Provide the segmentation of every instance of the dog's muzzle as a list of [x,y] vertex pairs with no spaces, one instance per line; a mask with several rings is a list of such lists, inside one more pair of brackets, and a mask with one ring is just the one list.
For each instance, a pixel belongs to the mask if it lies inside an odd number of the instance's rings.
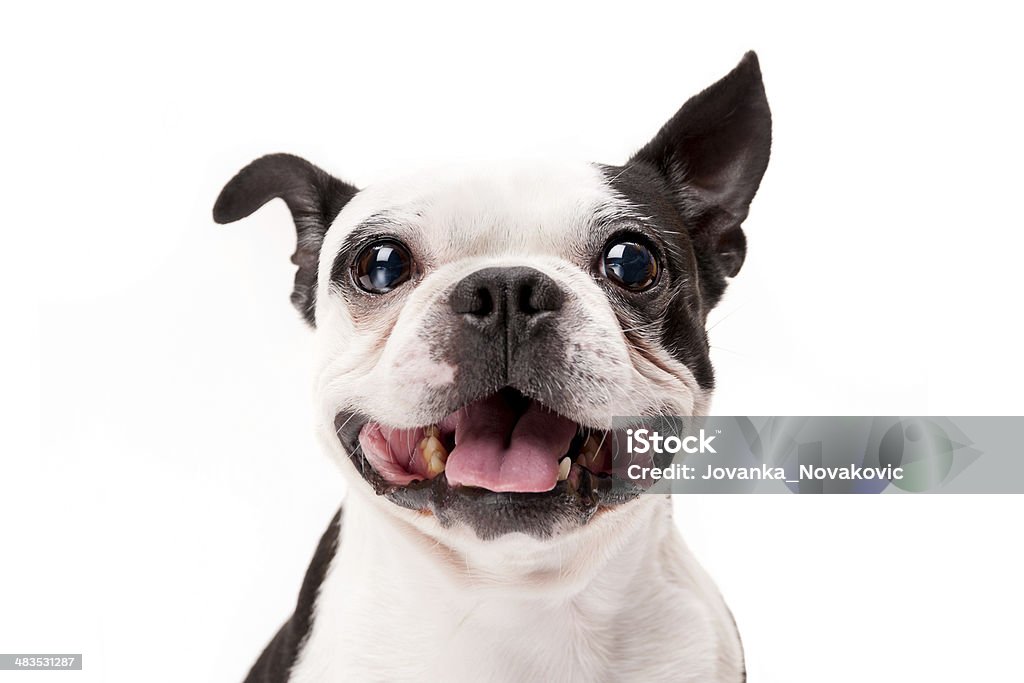
[[484,539],[515,531],[541,537],[585,523],[600,509],[631,500],[642,489],[616,469],[618,434],[572,421],[561,409],[570,368],[559,321],[567,296],[553,279],[531,267],[484,268],[458,282],[447,297],[450,331],[444,348],[437,351],[457,368],[452,390],[436,398],[436,420],[413,428],[394,428],[352,411],[337,414],[335,424],[338,435],[355,465],[376,492],[404,507],[433,513],[442,524],[467,523]]

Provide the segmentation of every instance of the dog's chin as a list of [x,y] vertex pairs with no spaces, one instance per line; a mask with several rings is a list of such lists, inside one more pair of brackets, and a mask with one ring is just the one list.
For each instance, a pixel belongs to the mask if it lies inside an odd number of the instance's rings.
[[434,516],[444,528],[463,524],[484,540],[512,533],[523,533],[541,539],[582,527],[603,511],[631,501],[643,492],[643,484],[626,477],[626,467],[615,454],[623,436],[617,432],[595,429],[573,422],[552,408],[509,387],[452,409],[432,423],[412,428],[392,428],[358,412],[339,412],[334,419],[337,436],[356,469],[375,492],[398,506]]

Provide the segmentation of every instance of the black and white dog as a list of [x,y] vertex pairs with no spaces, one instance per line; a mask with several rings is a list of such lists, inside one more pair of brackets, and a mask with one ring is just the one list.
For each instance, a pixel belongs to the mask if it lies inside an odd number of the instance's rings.
[[613,472],[606,442],[613,415],[707,415],[713,380],[704,322],[745,259],[744,220],[770,157],[771,119],[756,55],[749,52],[731,73],[686,103],[650,142],[621,167],[586,163],[444,169],[359,190],[297,157],[279,153],[256,160],[226,184],[213,211],[218,224],[240,220],[275,198],[285,199],[298,230],[294,303],[315,331],[316,391],[323,444],[351,482],[346,504],[325,533],[300,591],[297,609],[252,668],[248,681],[742,681],[745,675],[740,639],[725,603],[678,536],[666,496],[644,495]]

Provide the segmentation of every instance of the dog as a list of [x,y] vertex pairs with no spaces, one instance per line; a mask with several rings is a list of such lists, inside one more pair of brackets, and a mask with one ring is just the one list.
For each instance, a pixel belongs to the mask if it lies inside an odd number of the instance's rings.
[[757,57],[752,51],[726,76],[691,99],[624,165],[533,163],[446,168],[358,189],[298,157],[276,153],[253,161],[226,184],[214,205],[214,220],[222,224],[242,219],[276,197],[286,201],[297,231],[293,303],[315,333],[315,385],[320,439],[346,475],[350,491],[315,552],[293,613],[253,666],[247,682],[380,681],[743,681],[747,675],[738,630],[717,589],[686,548],[674,525],[669,497],[645,494],[615,472],[607,449],[613,416],[707,415],[714,382],[705,327],[708,314],[745,261],[746,240],[741,227],[770,158],[771,118]]

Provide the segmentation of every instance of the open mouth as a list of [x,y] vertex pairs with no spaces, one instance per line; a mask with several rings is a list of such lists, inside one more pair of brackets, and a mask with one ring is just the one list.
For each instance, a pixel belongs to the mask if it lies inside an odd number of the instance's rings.
[[586,523],[599,509],[623,503],[643,492],[640,484],[624,476],[629,463],[616,456],[623,441],[618,432],[592,429],[581,425],[509,387],[460,407],[433,424],[401,429],[386,426],[355,413],[338,413],[335,424],[338,435],[356,466],[375,491],[403,507],[433,512],[443,524],[468,521],[482,537],[516,530],[547,536],[558,522]]

